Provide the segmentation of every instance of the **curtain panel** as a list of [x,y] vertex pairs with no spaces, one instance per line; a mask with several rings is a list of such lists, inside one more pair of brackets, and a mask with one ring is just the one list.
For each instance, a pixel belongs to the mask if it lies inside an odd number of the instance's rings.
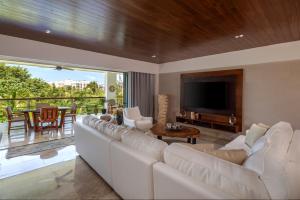
[[126,102],[128,107],[132,107],[137,106],[140,108],[140,111],[143,116],[149,116],[154,117],[154,104],[155,82],[155,75],[153,74],[134,72],[128,72],[125,85],[127,93],[127,98]]

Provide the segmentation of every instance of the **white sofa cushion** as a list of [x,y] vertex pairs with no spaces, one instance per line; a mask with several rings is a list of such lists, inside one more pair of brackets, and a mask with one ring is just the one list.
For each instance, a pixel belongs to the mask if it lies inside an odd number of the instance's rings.
[[252,154],[244,163],[244,167],[245,167],[258,173],[265,184],[272,198],[279,198],[283,199],[287,198],[287,189],[286,178],[284,172],[284,167],[287,160],[287,154],[288,150],[293,134],[293,130],[290,124],[285,122],[279,122],[270,128],[265,135],[266,136],[266,140],[263,148]]
[[161,161],[163,157],[163,153],[164,149],[168,146],[166,142],[157,139],[150,136],[146,135],[143,133],[136,130],[131,130],[121,136],[121,141],[123,144],[146,154],[152,158],[157,159],[155,160]]
[[116,125],[117,124],[108,123],[106,124],[105,124],[103,133],[119,141],[121,140],[121,136],[129,131],[128,130],[128,129],[122,126]]
[[256,124],[252,124],[252,125],[248,131],[246,133],[245,143],[250,147],[252,147],[257,140],[265,134],[268,129],[266,127],[257,125]]
[[89,126],[93,128],[96,128],[97,124],[98,124],[102,121],[101,120],[97,118],[94,118],[89,121]]
[[97,128],[96,127],[98,124],[99,122],[100,124],[101,120],[95,116],[91,115],[88,115],[84,117],[82,123],[83,121],[83,124],[87,125],[93,128]]
[[99,122],[95,128],[96,129],[101,133],[104,133],[104,130],[106,126],[107,125],[111,122],[103,121],[101,121],[100,124]]
[[233,194],[229,194],[216,188],[201,182],[197,181],[193,178],[184,174],[162,162],[158,162],[153,165],[154,192],[154,199],[167,199],[165,200],[173,199],[177,199],[179,200],[186,199],[239,199]]
[[184,145],[177,143],[173,143],[165,149],[164,154],[164,160],[166,164],[193,178],[195,180],[208,185],[216,188],[224,192],[229,194],[233,194],[238,198],[270,198],[263,183],[259,178],[256,173],[243,167],[221,159],[219,159],[213,156]]
[[88,125],[90,120],[90,119],[95,118],[95,117],[91,115],[88,115],[82,118],[84,119],[82,120],[83,124]]

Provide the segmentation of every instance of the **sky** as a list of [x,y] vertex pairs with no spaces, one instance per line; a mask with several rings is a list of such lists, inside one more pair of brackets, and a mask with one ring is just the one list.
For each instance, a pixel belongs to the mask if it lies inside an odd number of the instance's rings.
[[70,79],[71,80],[77,80],[96,81],[100,83],[100,84],[104,84],[105,82],[105,74],[104,72],[100,72],[90,71],[91,72],[85,71],[76,70],[72,71],[68,70],[63,70],[59,71],[51,68],[44,68],[33,66],[24,65],[20,65],[20,67],[26,68],[32,76],[32,77],[36,78],[40,78],[48,82],[58,81]]

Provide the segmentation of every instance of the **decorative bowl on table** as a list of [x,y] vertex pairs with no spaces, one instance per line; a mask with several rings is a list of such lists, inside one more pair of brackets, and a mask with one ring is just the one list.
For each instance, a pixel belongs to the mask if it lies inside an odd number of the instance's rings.
[[183,129],[183,126],[179,125],[181,124],[175,123],[167,123],[166,126],[166,130],[171,131],[179,131]]

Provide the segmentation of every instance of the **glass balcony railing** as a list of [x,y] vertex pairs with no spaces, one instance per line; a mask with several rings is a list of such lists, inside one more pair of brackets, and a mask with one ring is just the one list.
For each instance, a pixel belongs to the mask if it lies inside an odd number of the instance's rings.
[[[66,107],[70,107],[73,103],[77,104],[77,112],[79,115],[82,114],[96,114],[101,113],[101,112],[104,107],[105,102],[106,98],[104,97],[37,97],[35,98],[26,98],[4,99],[0,99],[0,122],[4,122],[7,120],[5,108],[8,106],[11,106],[13,111],[16,112],[21,111],[27,109],[35,109],[37,103],[46,103],[52,105],[50,106]],[[121,107],[123,107],[123,98],[115,98],[116,106]]]

